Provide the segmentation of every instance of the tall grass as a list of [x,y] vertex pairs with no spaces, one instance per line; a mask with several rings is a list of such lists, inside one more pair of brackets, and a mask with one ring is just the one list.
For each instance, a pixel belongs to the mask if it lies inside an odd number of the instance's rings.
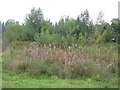
[[[102,77],[117,76],[118,71],[117,62],[117,50],[115,46],[113,44],[112,47],[107,45],[97,46],[98,45],[90,46],[83,46],[75,44],[70,46],[65,47],[64,45],[58,45],[52,44],[46,45],[44,44],[42,45],[38,43],[30,44],[26,44],[23,42],[17,42],[17,44],[13,43],[16,48],[9,47],[12,48],[9,53],[14,53],[9,55],[13,56],[13,57],[9,62],[5,62],[6,69],[8,69],[12,71],[21,71],[23,72],[28,71],[32,74],[39,75],[45,74],[50,76],[53,75],[63,78],[71,78],[84,77],[88,77],[97,76],[98,75]],[[21,45],[18,43],[22,43]],[[10,58],[10,56],[7,57]]]

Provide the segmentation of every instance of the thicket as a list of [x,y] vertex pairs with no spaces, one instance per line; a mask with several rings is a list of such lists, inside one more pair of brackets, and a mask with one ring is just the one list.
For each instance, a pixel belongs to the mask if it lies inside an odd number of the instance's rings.
[[9,47],[9,48],[6,49],[3,54],[3,64],[2,62],[3,68],[3,72],[7,71],[19,73],[27,73],[27,75],[35,75],[39,76],[43,75],[52,76],[56,76],[62,78],[67,78],[72,79],[84,77],[93,77],[95,78],[100,77],[105,78],[118,77],[118,59],[117,55],[116,46],[109,44],[104,46],[99,47],[95,45],[93,46],[87,46],[83,45],[79,46],[75,45],[65,47],[64,45],[59,46],[54,44],[44,45],[34,42],[12,42]]
[[98,44],[110,42],[112,42],[112,38],[116,38],[117,39],[118,34],[120,30],[119,26],[120,22],[120,20],[116,18],[112,19],[110,24],[106,22],[101,18],[103,18],[103,14],[104,13],[100,12],[96,21],[94,24],[89,15],[88,9],[83,12],[81,12],[79,16],[75,19],[68,17],[70,16],[65,16],[60,19],[59,21],[54,24],[49,20],[45,20],[44,17],[44,16],[40,8],[36,9],[37,8],[33,8],[27,16],[26,15],[25,23],[21,24],[19,24],[19,22],[12,19],[9,19],[5,24],[3,23],[2,22],[0,26],[2,27],[3,39],[4,39],[10,42],[13,41],[32,41],[39,42],[42,44],[47,44],[52,43],[68,45],[77,44],[94,44],[92,43]]

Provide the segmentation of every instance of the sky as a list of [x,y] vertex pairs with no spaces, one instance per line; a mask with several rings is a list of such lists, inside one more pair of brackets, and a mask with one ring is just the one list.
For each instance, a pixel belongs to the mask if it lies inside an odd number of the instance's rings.
[[111,18],[118,18],[118,4],[119,0],[1,0],[0,3],[0,21],[5,22],[9,19],[13,19],[20,22],[20,23],[24,23],[25,17],[29,12],[30,14],[30,10],[34,7],[38,8],[39,6],[42,9],[44,16],[45,19],[50,19],[50,21],[54,23],[59,21],[59,19],[63,16],[68,16],[68,14],[71,18],[75,18],[76,19],[79,14],[80,16],[81,11],[85,11],[83,10],[88,9],[90,16],[93,19],[94,23],[100,11],[103,11],[104,15],[103,19],[107,22],[109,22],[113,19]]

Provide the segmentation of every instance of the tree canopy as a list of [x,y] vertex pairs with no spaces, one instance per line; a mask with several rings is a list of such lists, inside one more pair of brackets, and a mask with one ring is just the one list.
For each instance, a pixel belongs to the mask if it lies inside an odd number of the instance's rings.
[[104,21],[103,17],[104,15],[102,11],[99,13],[95,24],[93,24],[93,22],[89,15],[89,11],[87,9],[80,13],[76,19],[72,18],[68,17],[70,16],[65,16],[61,18],[58,22],[58,23],[53,24],[49,19],[45,20],[41,9],[40,8],[36,9],[37,8],[32,8],[30,12],[30,13],[27,14],[25,21],[26,22],[21,25],[20,26],[19,22],[12,19],[9,19],[5,24],[0,23],[2,26],[3,31],[4,29],[4,36],[10,41],[18,40],[19,41],[35,41],[43,43],[59,43],[63,44],[63,42],[70,45],[70,44],[75,43],[81,44],[82,43],[101,43],[112,42],[111,38],[116,38],[118,34],[119,32],[120,34],[120,20],[116,18],[114,18],[111,20],[111,24],[108,23]]

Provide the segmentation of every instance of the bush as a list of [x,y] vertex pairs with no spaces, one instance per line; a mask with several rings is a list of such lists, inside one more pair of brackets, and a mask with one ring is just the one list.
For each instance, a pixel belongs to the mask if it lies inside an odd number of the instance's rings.
[[21,40],[24,41],[34,41],[34,39],[35,31],[27,27],[24,27],[24,28],[21,33]]
[[40,61],[36,61],[30,70],[32,70],[30,71],[36,75],[42,75],[42,74],[50,76],[57,76],[61,78],[71,78],[71,76],[70,71],[63,67],[62,64],[59,63],[55,61],[51,60],[38,60]]
[[58,76],[60,69],[62,69],[59,63],[56,62],[52,60],[38,60],[34,62],[33,61],[31,68],[30,67],[31,72],[35,74],[36,75],[40,75],[42,74],[51,75],[49,76],[54,75]]
[[5,29],[7,30],[5,32],[4,35],[9,41],[17,40],[21,40],[22,26],[21,26],[17,23],[13,24],[8,24]]
[[105,30],[101,36],[100,34],[96,41],[96,44],[100,44],[106,41],[107,30],[106,32]]
[[40,34],[35,34],[35,38],[34,36],[35,41],[40,42],[42,44],[48,44],[52,43],[61,44],[64,42],[64,37],[59,36],[61,35],[56,34],[42,33]]
[[26,60],[14,60],[9,63],[10,64],[8,68],[9,68],[10,71],[15,71],[19,72],[20,71],[24,72],[28,70],[30,66],[30,62],[29,62]]

